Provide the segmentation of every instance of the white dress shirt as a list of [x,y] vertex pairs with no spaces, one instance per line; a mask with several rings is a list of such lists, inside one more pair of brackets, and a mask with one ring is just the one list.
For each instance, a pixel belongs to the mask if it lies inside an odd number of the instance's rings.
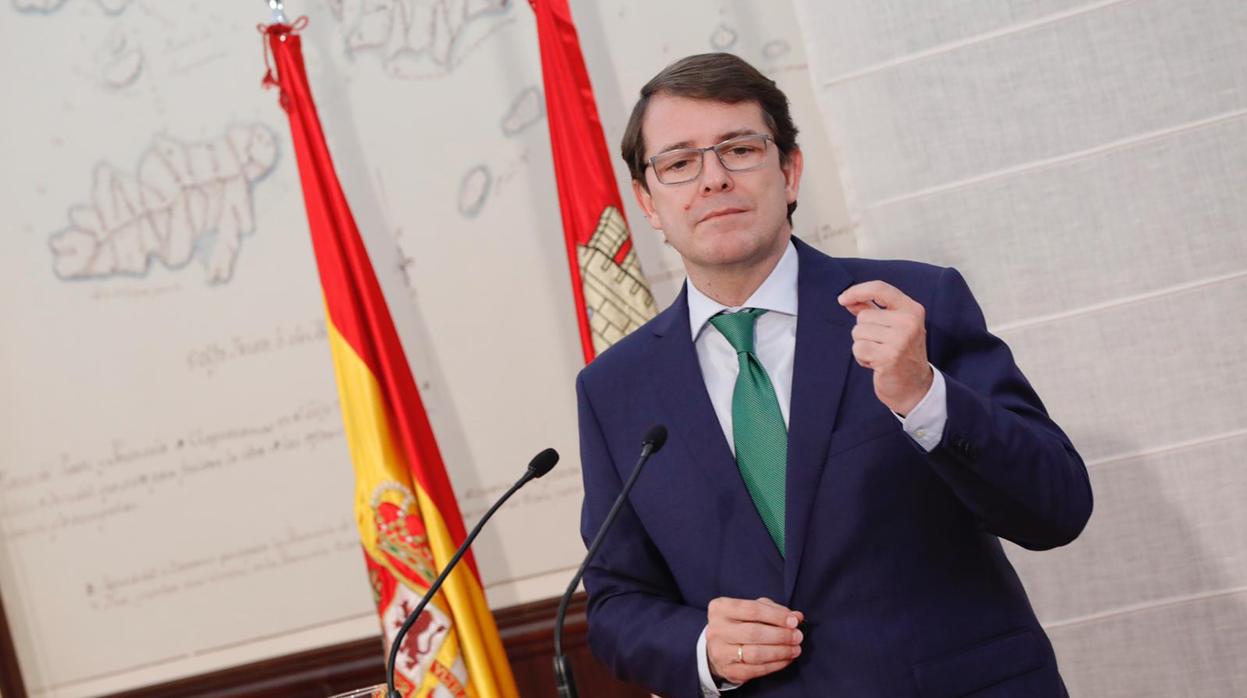
[[[798,255],[795,247],[790,241],[787,249],[772,272],[741,307],[727,307],[706,296],[690,282],[686,282],[691,333],[704,381],[714,410],[730,448],[735,452],[731,414],[732,397],[739,368],[738,356],[725,337],[711,326],[708,319],[721,312],[736,312],[747,307],[768,310],[758,318],[755,327],[755,353],[767,372],[776,393],[783,419],[788,425],[792,387],[798,307]],[[929,452],[938,444],[942,437],[947,415],[944,377],[933,367],[934,381],[926,396],[905,418],[898,417],[905,432]],[[699,677],[703,696],[719,696],[721,691],[737,688],[737,684],[716,684],[710,672],[706,651],[706,632],[704,628],[696,645]]]

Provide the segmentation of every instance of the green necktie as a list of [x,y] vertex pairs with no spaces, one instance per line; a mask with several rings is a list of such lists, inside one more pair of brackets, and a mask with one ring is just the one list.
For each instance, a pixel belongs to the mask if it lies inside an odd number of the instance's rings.
[[754,351],[755,320],[767,310],[747,309],[734,313],[722,313],[711,318],[710,322],[727,340],[738,354],[739,370],[732,397],[732,426],[737,464],[747,488],[768,531],[783,556],[785,549],[785,495],[787,432],[775,391],[767,373]]

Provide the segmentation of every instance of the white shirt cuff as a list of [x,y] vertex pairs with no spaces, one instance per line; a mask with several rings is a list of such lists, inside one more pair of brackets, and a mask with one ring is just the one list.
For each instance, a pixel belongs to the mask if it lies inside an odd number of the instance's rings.
[[932,366],[933,382],[927,393],[908,415],[903,418],[897,415],[904,431],[920,445],[925,451],[930,452],[938,445],[942,438],[947,418],[946,386],[944,378],[940,371]]
[[707,641],[705,627],[699,636],[696,647],[696,653],[702,698],[711,698],[720,696],[722,691],[728,691],[737,688],[741,685],[725,682],[718,684],[711,675],[706,648]]

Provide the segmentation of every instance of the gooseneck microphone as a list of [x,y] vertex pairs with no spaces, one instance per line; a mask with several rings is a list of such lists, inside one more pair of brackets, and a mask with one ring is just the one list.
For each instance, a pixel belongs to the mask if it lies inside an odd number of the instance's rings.
[[571,667],[563,651],[562,636],[566,612],[571,598],[579,584],[589,563],[601,545],[609,528],[611,527],[628,495],[638,478],[643,466],[652,455],[660,450],[666,442],[668,434],[665,425],[654,425],[644,434],[640,457],[632,472],[605,518],[597,534],[591,543],[584,559],[563,595],[557,612],[554,633],[554,669],[559,698],[578,698]]
[[403,638],[418,619],[423,610],[440,588],[445,580],[497,509],[517,491],[531,480],[539,478],[548,473],[559,460],[559,454],[552,448],[546,448],[531,459],[523,476],[489,508],[465,539],[439,575],[431,585],[417,606],[408,616],[393,640],[386,666],[387,690],[387,698],[403,698],[395,686],[395,667]]

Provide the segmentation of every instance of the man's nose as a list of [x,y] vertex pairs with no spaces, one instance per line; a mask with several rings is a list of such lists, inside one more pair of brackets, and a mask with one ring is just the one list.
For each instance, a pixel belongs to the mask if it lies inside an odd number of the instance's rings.
[[703,160],[700,181],[703,193],[709,193],[715,191],[725,191],[730,189],[733,183],[730,172],[722,164],[717,154],[712,150],[703,151]]

